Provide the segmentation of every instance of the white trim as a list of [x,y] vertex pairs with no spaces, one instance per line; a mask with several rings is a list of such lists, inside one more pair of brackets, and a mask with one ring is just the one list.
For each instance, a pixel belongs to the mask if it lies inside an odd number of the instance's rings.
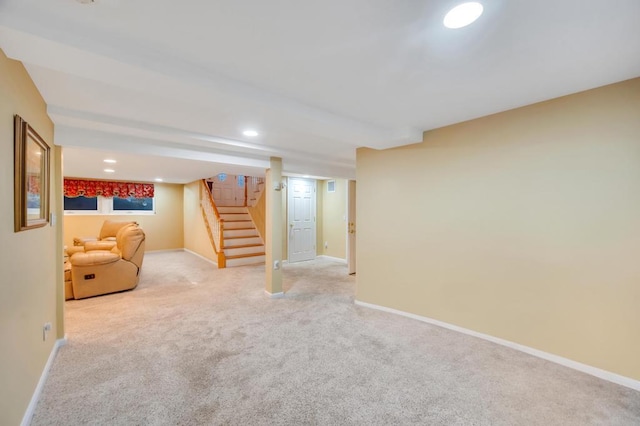
[[386,307],[355,300],[356,305],[399,315],[438,326],[482,339],[526,353],[593,376],[620,385],[639,391],[640,391],[640,381],[624,376],[581,363],[553,354],[513,342],[458,326],[430,318]]
[[331,256],[324,255],[320,255],[316,257],[318,258],[322,258],[333,261],[346,264],[348,260],[340,258]]
[[217,266],[217,263],[214,261],[210,259],[195,252],[185,248],[183,248],[182,251],[189,253],[202,259],[208,262]]
[[183,248],[177,248],[175,249],[167,249],[153,250],[149,250],[145,251],[145,254],[158,253],[178,252],[181,252],[187,250]]
[[282,292],[275,293],[271,293],[266,290],[265,289],[265,293],[269,298],[276,299],[282,298],[284,297],[284,293]]
[[35,389],[30,402],[24,415],[20,426],[28,426],[31,422],[33,416],[43,388],[45,384],[51,367],[59,349],[67,343],[66,335],[63,339],[57,339],[50,353],[49,357],[41,375],[38,383]]

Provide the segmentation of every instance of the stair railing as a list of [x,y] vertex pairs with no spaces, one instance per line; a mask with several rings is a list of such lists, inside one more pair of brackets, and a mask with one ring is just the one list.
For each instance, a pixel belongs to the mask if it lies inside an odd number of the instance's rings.
[[224,219],[221,218],[210,190],[205,179],[202,178],[200,186],[200,198],[201,210],[211,243],[218,260],[218,268],[226,268],[226,258],[224,252]]

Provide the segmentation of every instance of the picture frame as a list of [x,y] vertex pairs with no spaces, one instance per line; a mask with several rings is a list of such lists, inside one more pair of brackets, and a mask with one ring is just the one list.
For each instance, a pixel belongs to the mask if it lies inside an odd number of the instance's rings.
[[14,115],[14,224],[15,232],[18,232],[45,226],[49,223],[50,199],[50,147],[30,125],[18,115]]

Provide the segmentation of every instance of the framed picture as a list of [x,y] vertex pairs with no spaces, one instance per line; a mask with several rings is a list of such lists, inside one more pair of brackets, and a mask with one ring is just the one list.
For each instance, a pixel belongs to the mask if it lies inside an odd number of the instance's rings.
[[50,147],[27,122],[15,114],[14,119],[14,222],[15,232],[46,226],[49,221],[49,189]]

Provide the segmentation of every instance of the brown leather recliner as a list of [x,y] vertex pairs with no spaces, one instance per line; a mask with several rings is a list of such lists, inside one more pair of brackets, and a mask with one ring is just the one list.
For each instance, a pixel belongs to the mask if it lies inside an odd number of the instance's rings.
[[102,250],[99,244],[85,243],[85,252],[77,252],[70,257],[73,294],[74,298],[78,299],[132,289],[137,286],[144,255],[145,243],[145,235],[142,229],[134,224],[128,224],[120,229],[116,236],[116,245],[110,250]]

